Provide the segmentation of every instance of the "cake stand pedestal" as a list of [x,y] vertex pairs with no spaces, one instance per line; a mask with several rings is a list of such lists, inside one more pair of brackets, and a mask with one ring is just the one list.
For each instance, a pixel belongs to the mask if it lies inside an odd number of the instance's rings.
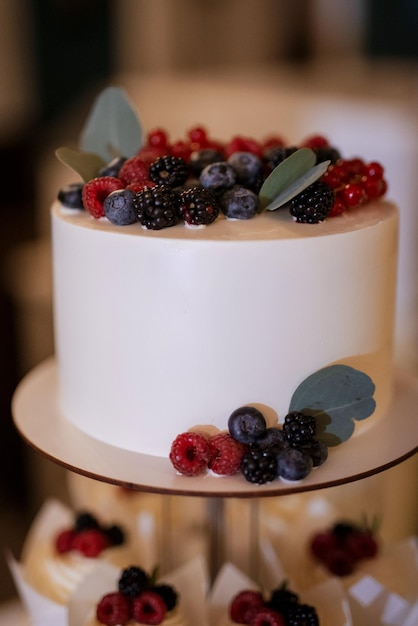
[[[60,412],[57,391],[57,372],[55,360],[51,358],[43,362],[28,374],[18,386],[13,399],[12,408],[15,424],[24,440],[43,455],[69,470],[93,479],[137,490],[172,495],[199,496],[215,500],[207,504],[211,531],[210,544],[211,569],[213,575],[217,570],[222,556],[223,522],[223,498],[262,498],[311,491],[356,481],[386,470],[414,455],[418,450],[418,379],[407,372],[397,372],[393,405],[386,415],[358,436],[329,451],[329,456],[325,464],[313,470],[307,478],[297,482],[286,482],[279,480],[261,486],[248,483],[242,475],[218,478],[208,475],[191,478],[176,474],[168,458],[156,457],[114,447],[85,434],[65,419]],[[252,512],[250,553],[255,554],[254,539],[258,522],[257,508],[255,504]]]

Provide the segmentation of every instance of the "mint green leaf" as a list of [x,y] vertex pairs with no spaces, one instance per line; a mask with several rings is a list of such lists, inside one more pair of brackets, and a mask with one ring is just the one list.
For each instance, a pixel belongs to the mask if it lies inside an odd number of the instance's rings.
[[321,177],[327,169],[331,161],[325,161],[316,165],[305,173],[291,184],[272,201],[265,208],[268,210],[275,210],[284,205]]
[[65,147],[60,147],[55,152],[56,157],[64,164],[80,175],[84,182],[86,182],[97,176],[100,169],[105,165],[105,161],[99,156],[95,154]]
[[280,163],[270,174],[264,182],[259,193],[260,205],[263,210],[268,205],[280,194],[314,166],[316,162],[316,155],[310,148],[300,148]]
[[373,397],[375,386],[370,377],[366,374],[346,365],[336,364],[322,369],[305,379],[298,387],[292,397],[289,410],[305,412],[316,416],[318,429],[317,436],[328,445],[336,445],[345,441],[354,433],[354,420],[363,420],[370,416],[375,410],[376,403]]
[[142,145],[143,133],[141,124],[134,109],[128,100],[123,90],[117,87],[108,87],[97,97],[81,134],[80,141],[80,146],[83,151],[92,152],[101,156],[106,163],[118,156],[129,158],[135,155]]

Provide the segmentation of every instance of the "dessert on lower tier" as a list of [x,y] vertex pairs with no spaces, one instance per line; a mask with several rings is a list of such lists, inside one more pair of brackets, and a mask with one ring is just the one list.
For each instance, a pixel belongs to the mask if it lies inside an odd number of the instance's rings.
[[[277,137],[262,143],[240,137],[227,142],[212,141],[201,127],[191,130],[187,142],[169,142],[163,130],[149,132],[146,144],[108,164],[102,156],[92,164],[71,153],[67,161],[82,166],[84,182],[62,194],[52,209],[55,335],[59,386],[57,399],[64,418],[86,433],[113,446],[143,454],[167,457],[176,435],[194,428],[225,431],[230,413],[244,405],[261,408],[269,427],[283,422],[297,390],[310,377],[337,365],[364,373],[373,384],[374,398],[358,396],[357,403],[376,406],[375,410],[351,415],[342,438],[360,434],[388,412],[392,395],[392,345],[396,280],[398,216],[396,206],[382,199],[386,186],[381,165],[356,159],[342,160],[339,152],[319,136],[297,147],[284,145]],[[90,127],[84,137],[95,136]],[[93,151],[88,140],[84,148]]]

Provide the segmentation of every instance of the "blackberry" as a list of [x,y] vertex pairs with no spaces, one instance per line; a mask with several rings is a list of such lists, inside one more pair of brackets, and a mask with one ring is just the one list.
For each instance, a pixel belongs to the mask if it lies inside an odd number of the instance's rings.
[[297,411],[293,411],[286,415],[283,425],[283,431],[285,438],[291,445],[300,446],[311,442],[316,433],[316,421],[314,417]]
[[294,606],[290,607],[287,613],[287,620],[286,622],[287,626],[319,626],[319,620],[318,615],[315,608],[307,604],[299,604]]
[[287,588],[287,584],[283,583],[279,588],[273,589],[267,602],[267,606],[283,614],[287,615],[289,608],[297,606],[299,602],[299,598],[297,594]]
[[86,530],[95,529],[100,529],[100,525],[98,521],[95,516],[87,512],[82,512],[77,515],[75,521],[74,529],[76,533],[79,533]]
[[122,545],[125,540],[125,535],[121,527],[117,525],[111,525],[111,526],[103,528],[104,532],[113,546]]
[[291,215],[295,218],[297,222],[314,224],[322,221],[327,217],[331,210],[334,202],[334,190],[328,185],[322,181],[318,180],[304,190],[292,199],[289,203],[289,208]]
[[189,172],[188,166],[185,160],[181,157],[166,155],[158,158],[149,165],[149,179],[157,184],[162,184],[174,187],[183,185],[188,178]]
[[179,196],[178,209],[178,213],[183,220],[188,224],[193,225],[207,225],[215,221],[219,214],[219,206],[217,201],[211,193],[202,187],[196,186],[182,191]]
[[137,193],[137,216],[140,223],[148,229],[158,230],[176,225],[179,221],[177,209],[178,203],[178,195],[174,192],[172,188],[166,185],[158,185],[151,188],[147,188]]
[[157,593],[163,599],[168,611],[170,611],[174,609],[177,603],[178,595],[175,589],[171,585],[165,584],[159,584],[152,587],[151,590]]
[[338,149],[332,146],[322,146],[313,148],[317,158],[317,163],[329,160],[333,163],[340,159],[341,159],[341,155]]
[[247,481],[252,483],[263,484],[273,481],[277,478],[277,459],[275,453],[267,449],[261,449],[253,448],[243,456],[241,463],[241,471]]
[[141,567],[132,566],[123,570],[118,582],[118,588],[121,593],[126,596],[132,598],[137,596],[149,586],[149,576]]
[[333,526],[331,530],[332,534],[340,541],[344,541],[346,537],[347,537],[358,531],[358,529],[356,525],[348,521],[347,522],[343,521],[337,521]]
[[294,146],[288,147],[279,147],[269,148],[263,152],[263,157],[267,172],[267,173],[271,173],[278,165],[292,154],[297,151],[298,147]]

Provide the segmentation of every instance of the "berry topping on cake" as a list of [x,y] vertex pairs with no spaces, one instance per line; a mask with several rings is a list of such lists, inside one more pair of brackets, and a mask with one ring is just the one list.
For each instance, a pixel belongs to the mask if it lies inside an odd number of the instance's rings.
[[178,435],[173,442],[171,448],[169,456],[171,462],[174,468],[181,474],[189,476],[196,476],[207,470],[210,454],[208,438],[203,434],[196,432],[187,432]]
[[150,180],[149,175],[149,166],[144,159],[139,156],[135,156],[125,160],[120,169],[118,177],[122,180],[125,185],[131,184],[132,183],[143,184]]
[[251,152],[245,152],[239,151],[233,153],[228,157],[227,162],[235,170],[237,183],[247,187],[249,189],[258,192],[263,181],[263,162],[257,155]]
[[87,512],[83,512],[76,515],[73,527],[65,529],[59,533],[55,539],[55,548],[60,555],[70,551],[77,551],[86,557],[93,558],[97,557],[107,548],[123,544],[125,540],[125,536],[121,527],[117,525],[107,526],[101,525],[95,516]]
[[263,607],[263,608],[256,612],[251,622],[251,626],[286,626],[286,622],[284,616],[271,609],[267,607]]
[[233,411],[233,412],[228,419],[228,428],[231,435],[233,437],[238,441],[245,444],[250,444],[255,442],[259,439],[264,436],[266,428],[266,420],[262,413],[254,407],[248,406],[243,406]]
[[115,592],[105,595],[100,601],[96,608],[96,617],[99,623],[108,626],[122,626],[128,623],[131,613],[131,609],[129,599],[121,593]]
[[192,225],[207,225],[213,222],[219,216],[219,207],[218,203],[212,194],[207,190],[198,186],[194,186],[184,190],[180,193],[178,204],[178,213],[185,223]]
[[147,188],[137,194],[136,202],[137,204],[137,216],[140,223],[147,229],[158,230],[176,225],[179,220],[177,205],[178,203],[178,197],[171,187],[164,185],[158,185],[151,188]]
[[240,469],[242,458],[246,450],[245,446],[232,438],[230,434],[225,432],[215,435],[209,439],[209,450],[210,456],[208,468],[216,474],[223,475],[232,475],[237,473]]
[[132,616],[134,620],[140,624],[156,625],[162,623],[165,617],[167,610],[167,608],[162,597],[157,593],[151,590],[143,592],[138,596],[133,599],[132,608]]
[[177,187],[183,185],[186,181],[189,175],[189,169],[187,163],[182,157],[167,155],[157,158],[149,167],[149,179],[158,184],[164,184],[173,187]]
[[147,572],[139,566],[132,566],[123,570],[118,582],[118,588],[121,593],[128,597],[133,598],[140,594],[143,591],[148,588],[150,582],[150,578]]
[[327,184],[321,181],[316,181],[290,201],[289,206],[290,214],[295,218],[297,222],[314,224],[323,221],[329,214],[332,208],[334,201],[334,190]]
[[244,624],[250,624],[255,612],[263,607],[265,605],[263,596],[260,592],[252,590],[243,590],[236,595],[230,604],[229,609],[230,616],[233,622]]
[[286,622],[286,626],[319,626],[320,622],[319,621],[318,615],[314,607],[307,604],[301,604],[290,607],[287,615]]
[[82,192],[84,184],[82,183],[71,183],[61,188],[58,194],[58,199],[64,206],[68,208],[73,209],[83,210],[84,208],[82,196]]
[[83,186],[82,194],[83,206],[93,217],[97,219],[105,216],[103,207],[105,199],[111,192],[119,189],[123,189],[124,183],[119,178],[108,176],[94,178]]
[[341,577],[349,575],[353,573],[360,562],[365,559],[375,558],[379,551],[379,544],[376,536],[377,528],[368,526],[366,522],[363,524],[356,524],[351,522],[339,521],[327,529],[316,533],[312,536],[309,546],[311,555],[326,567],[330,573]]
[[126,182],[123,177],[120,176],[120,171],[123,165],[127,161],[127,157],[116,157],[113,159],[106,165],[99,170],[98,175],[99,177],[108,176],[120,178],[124,182]]
[[132,224],[137,221],[137,194],[131,189],[125,188],[123,189],[114,191],[107,196],[104,202],[104,214],[111,223],[122,226]]
[[231,219],[248,219],[255,216],[259,209],[259,198],[257,194],[241,185],[233,185],[235,186],[226,191],[220,196],[219,203],[222,213],[227,217]]
[[213,163],[206,166],[202,171],[199,178],[200,182],[204,188],[209,190],[215,194],[220,194],[234,186],[237,178],[234,168],[226,162],[221,162]]
[[223,155],[220,151],[213,148],[202,148],[191,153],[189,160],[189,165],[191,172],[194,176],[199,177],[203,169],[207,166],[214,163],[219,162],[223,160]]

